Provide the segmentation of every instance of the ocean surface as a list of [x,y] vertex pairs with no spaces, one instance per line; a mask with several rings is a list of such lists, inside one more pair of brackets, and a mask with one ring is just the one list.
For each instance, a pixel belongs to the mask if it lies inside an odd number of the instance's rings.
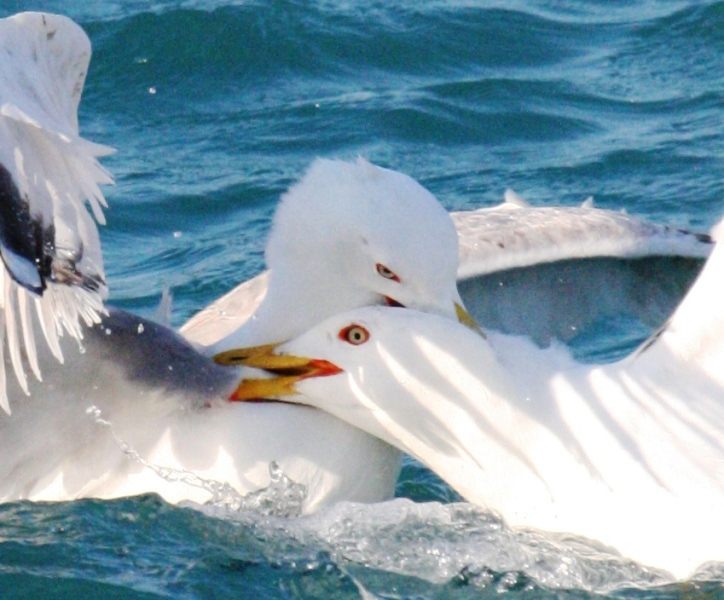
[[[116,186],[108,189],[108,224],[101,232],[112,303],[152,318],[164,287],[172,289],[175,327],[214,299],[263,269],[263,247],[277,199],[316,157],[365,158],[415,177],[451,211],[498,204],[509,187],[537,205],[575,205],[592,195],[598,207],[621,209],[664,223],[706,232],[724,213],[724,3],[720,0],[510,0],[506,1],[320,0],[224,1],[0,0],[0,17],[27,9],[64,13],[81,24],[92,40],[94,54],[80,111],[81,131],[88,139],[118,148],[104,163],[116,176]],[[489,513],[457,501],[455,494],[424,468],[409,462],[402,473],[396,501],[370,506],[343,504],[308,518],[284,518],[276,507],[232,514],[209,507],[199,510],[169,506],[156,497],[51,504],[15,503],[0,505],[0,598],[461,598],[724,598],[724,569],[705,566],[686,583],[570,539],[510,529]]]

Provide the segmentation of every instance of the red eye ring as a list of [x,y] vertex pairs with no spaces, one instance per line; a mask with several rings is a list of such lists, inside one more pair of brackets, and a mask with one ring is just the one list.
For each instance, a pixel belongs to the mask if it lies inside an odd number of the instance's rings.
[[384,265],[380,263],[376,263],[376,270],[379,275],[387,279],[395,281],[400,283],[400,279],[394,272]]
[[340,330],[338,336],[340,339],[353,345],[360,345],[368,341],[370,334],[366,328],[357,324],[352,324]]

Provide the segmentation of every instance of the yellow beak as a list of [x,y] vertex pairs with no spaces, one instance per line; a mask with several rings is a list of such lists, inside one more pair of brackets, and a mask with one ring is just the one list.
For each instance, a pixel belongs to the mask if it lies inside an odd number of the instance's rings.
[[223,365],[252,367],[263,370],[271,374],[273,378],[243,378],[229,398],[232,401],[247,401],[278,400],[286,396],[298,394],[293,385],[306,378],[328,376],[341,373],[342,369],[330,362],[325,360],[279,354],[273,354],[279,344],[271,344],[263,346],[230,350],[213,356],[216,362]]
[[215,354],[213,358],[216,363],[227,366],[243,366],[247,364],[247,361],[258,355],[269,355],[279,344],[277,343],[229,350]]
[[[310,377],[328,376],[340,373],[343,370],[329,361],[274,353],[279,344],[269,344],[258,346],[228,350],[214,355],[214,361],[225,366],[240,366],[258,368],[274,376],[270,378],[244,378],[228,399],[234,401],[250,401],[275,400],[298,393],[294,387],[297,382]],[[455,303],[455,311],[459,322],[485,338],[485,334],[472,317],[460,303]]]
[[480,335],[485,339],[486,335],[473,318],[465,309],[461,304],[455,302],[455,309],[457,318],[459,322]]

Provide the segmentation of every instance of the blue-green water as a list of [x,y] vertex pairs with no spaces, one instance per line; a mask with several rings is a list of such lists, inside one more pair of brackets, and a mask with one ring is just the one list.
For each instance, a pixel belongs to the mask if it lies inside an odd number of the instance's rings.
[[[496,204],[508,186],[537,204],[577,204],[591,194],[599,207],[617,208],[679,226],[707,230],[724,211],[724,2],[711,0],[413,1],[308,0],[240,1],[0,0],[0,17],[28,9],[66,13],[86,28],[95,49],[80,114],[84,136],[119,149],[106,163],[118,179],[109,192],[108,226],[101,231],[112,302],[147,316],[153,314],[163,287],[172,288],[177,326],[216,297],[262,269],[264,241],[277,198],[317,156],[352,158],[357,155],[410,174],[432,190],[450,211]],[[246,515],[231,519],[170,506],[152,497],[108,502],[86,501],[53,505],[13,504],[0,506],[0,597],[197,598],[374,598],[589,597],[589,590],[626,598],[724,597],[722,570],[699,574],[706,583],[672,585],[639,592],[636,588],[657,580],[644,570],[620,561],[593,560],[554,542],[521,539],[464,505],[409,505],[404,499],[374,507],[344,506],[305,521]],[[450,500],[451,491],[413,464],[404,471],[399,490],[412,498]]]

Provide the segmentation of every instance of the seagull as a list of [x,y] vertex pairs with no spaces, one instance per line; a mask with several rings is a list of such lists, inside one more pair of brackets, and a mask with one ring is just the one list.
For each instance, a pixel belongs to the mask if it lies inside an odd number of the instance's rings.
[[[0,464],[0,500],[66,501],[81,498],[114,498],[156,492],[168,502],[219,503],[242,507],[245,495],[270,487],[274,461],[279,472],[307,490],[294,504],[298,512],[310,512],[342,500],[376,502],[390,497],[399,473],[400,451],[322,411],[306,407],[264,403],[232,403],[227,400],[244,371],[218,366],[169,328],[111,307],[98,325],[83,328],[82,352],[78,351],[77,342],[66,335],[60,341],[66,364],[57,362],[46,346],[39,346],[38,358],[43,368],[43,381],[28,380],[31,396],[24,399],[16,378],[7,380],[12,406],[12,415],[0,414],[0,436],[3,458]],[[317,435],[308,435],[313,424]]]
[[[0,21],[0,38],[10,59],[0,63],[0,305],[7,356],[3,357],[0,427],[3,455],[0,499],[66,500],[79,497],[112,497],[156,491],[169,501],[206,501],[215,496],[215,483],[225,482],[240,495],[264,487],[269,481],[268,464],[278,460],[283,472],[308,488],[303,510],[308,511],[338,500],[376,501],[390,496],[399,470],[400,450],[323,411],[291,404],[228,402],[245,370],[223,368],[169,329],[108,306],[102,256],[95,224],[85,205],[102,224],[105,202],[100,187],[113,179],[98,161],[112,149],[83,140],[78,131],[77,110],[91,53],[89,39],[70,19],[51,14],[26,13]],[[211,347],[210,353],[236,352],[237,345],[259,344],[247,357],[263,354],[263,347],[296,337],[320,319],[367,304],[400,305],[455,319],[474,327],[456,289],[457,243],[454,226],[432,195],[408,177],[360,162],[319,161],[285,197],[272,231],[295,231],[295,223],[304,223],[310,232],[321,226],[327,253],[302,245],[309,241],[280,234],[269,242],[269,292],[248,326],[231,328],[226,341]],[[333,221],[351,214],[337,211],[340,199],[369,199],[369,192],[388,213],[352,212],[353,221]],[[315,380],[336,373],[327,363],[316,363]],[[412,214],[400,220],[399,197],[413,204]],[[284,266],[284,252],[307,269],[302,273]],[[393,236],[400,234],[417,246],[399,250]],[[407,220],[426,229],[412,236],[405,234]],[[322,213],[301,205],[320,197]],[[327,182],[337,176],[340,195]],[[326,230],[319,221],[330,211]],[[305,285],[321,286],[312,295]],[[435,239],[434,251],[424,242]]]
[[283,195],[274,215],[265,255],[269,271],[267,292],[249,320],[207,349],[210,355],[232,348],[261,345],[295,337],[329,316],[360,306],[373,305],[399,306],[438,314],[464,323],[475,329],[475,325],[465,310],[456,285],[458,257],[456,230],[449,215],[433,195],[409,176],[373,165],[361,158],[353,162],[317,159],[299,182]]
[[[503,203],[494,207],[450,213],[459,238],[458,287],[463,303],[473,319],[485,329],[529,337],[540,346],[550,345],[553,340],[568,342],[606,319],[628,317],[637,320],[649,331],[657,330],[673,311],[690,286],[714,246],[711,236],[653,222],[619,211],[596,208],[589,197],[579,206],[532,206],[512,190],[506,190]],[[186,338],[209,349],[210,354],[222,347],[216,345],[250,318],[265,296],[271,272],[264,272],[242,283],[195,315],[179,329]]]
[[[433,315],[391,308],[369,307],[334,316],[298,338],[249,358],[246,365],[260,369],[263,377],[245,377],[230,398],[240,402],[262,398],[301,403],[320,408],[392,444],[424,463],[469,501],[498,512],[510,525],[591,538],[642,564],[668,571],[682,579],[707,561],[724,562],[724,400],[722,280],[724,276],[724,248],[717,246],[692,288],[665,326],[627,359],[603,365],[578,364],[560,346],[542,350],[526,338],[497,334],[484,339],[450,320]],[[316,373],[312,366],[326,364],[324,372]]]
[[[85,203],[102,224],[105,200],[99,187],[113,180],[98,160],[112,151],[79,136],[77,110],[91,54],[90,42],[80,27],[63,16],[27,12],[0,21],[0,36],[7,59],[0,64],[0,153],[0,308],[9,357],[0,373],[0,439],[4,440],[0,499],[65,500],[82,496],[107,497],[155,491],[171,502],[209,499],[208,486],[187,483],[192,475],[229,483],[240,495],[269,485],[269,464],[275,460],[285,475],[308,488],[305,512],[338,500],[377,501],[392,496],[402,457],[398,450],[322,411],[277,403],[237,406],[226,402],[239,370],[220,367],[169,329],[109,307],[98,231]],[[351,162],[317,159],[303,178],[284,195],[275,214],[266,253],[270,273],[266,295],[249,320],[205,352],[214,354],[229,348],[262,346],[291,339],[331,315],[361,306],[379,304],[426,311],[476,327],[465,310],[456,286],[457,235],[450,217],[433,195],[410,177],[360,160]]]

